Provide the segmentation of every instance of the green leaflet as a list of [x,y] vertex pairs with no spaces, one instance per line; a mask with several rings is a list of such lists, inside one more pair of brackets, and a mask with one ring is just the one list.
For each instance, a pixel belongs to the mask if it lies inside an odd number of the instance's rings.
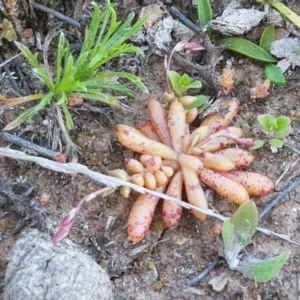
[[264,31],[261,37],[259,46],[267,52],[270,53],[270,47],[272,42],[275,41],[275,26],[273,25],[269,26],[267,26]]
[[217,45],[229,45],[228,49],[246,56],[253,59],[264,62],[276,62],[276,59],[272,57],[269,53],[259,46],[245,39],[241,38],[229,37],[231,38],[225,38],[218,41]]
[[251,279],[255,280],[259,282],[266,282],[272,279],[280,270],[288,259],[290,255],[290,251],[287,251],[277,256],[266,260],[250,259],[242,263],[238,268],[238,270],[242,272],[245,276]]
[[258,215],[255,203],[251,201],[250,201],[243,203],[237,210],[232,217],[232,221],[234,232],[235,238],[235,242],[240,244],[240,245],[244,247],[251,243],[251,239],[255,232],[258,220]]
[[273,64],[267,64],[265,67],[265,72],[266,76],[270,81],[272,83],[276,85],[284,85],[285,83],[285,78],[280,68],[279,68]]
[[187,106],[185,106],[185,110],[189,110],[193,108],[198,107],[196,108],[203,106],[209,99],[209,97],[204,95],[199,95],[195,101],[191,104]]

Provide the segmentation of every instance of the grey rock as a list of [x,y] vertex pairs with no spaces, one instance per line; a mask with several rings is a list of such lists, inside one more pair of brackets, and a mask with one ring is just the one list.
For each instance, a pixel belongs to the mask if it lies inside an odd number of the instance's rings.
[[4,300],[14,300],[18,299],[27,300],[39,300],[43,299],[52,300],[57,300],[61,299],[66,300],[96,300],[100,299],[107,300],[113,299],[111,285],[109,278],[104,270],[93,261],[91,257],[81,252],[71,241],[67,240],[58,244],[54,244],[46,234],[34,229],[26,229],[20,236],[15,245],[10,255],[9,262],[6,272],[4,294]]

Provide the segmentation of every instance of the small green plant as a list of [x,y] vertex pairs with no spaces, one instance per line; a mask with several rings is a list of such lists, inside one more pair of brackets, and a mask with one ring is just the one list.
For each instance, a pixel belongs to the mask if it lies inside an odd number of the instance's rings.
[[[144,16],[131,26],[135,14],[131,13],[124,22],[117,21],[117,16],[113,4],[106,0],[106,9],[101,13],[97,4],[93,2],[93,15],[89,26],[86,30],[81,50],[77,58],[72,54],[69,43],[62,33],[60,35],[57,50],[55,80],[39,62],[37,55],[32,53],[26,46],[18,43],[19,48],[32,67],[34,72],[45,84],[48,91],[44,94],[38,94],[20,98],[7,99],[0,95],[0,100],[8,103],[2,106],[2,110],[16,105],[35,100],[39,100],[38,104],[26,110],[14,120],[5,127],[4,130],[11,130],[25,121],[30,119],[40,110],[53,103],[63,111],[67,129],[72,129],[74,126],[72,118],[68,108],[68,101],[69,97],[76,96],[94,101],[99,101],[112,106],[116,105],[120,96],[110,95],[108,91],[124,95],[135,96],[135,94],[130,88],[131,83],[135,85],[145,92],[148,90],[141,81],[139,77],[126,72],[119,72],[102,70],[98,69],[114,58],[127,53],[132,53],[143,54],[142,50],[126,42],[130,37],[141,29],[148,16]],[[118,82],[120,78],[123,82]]]
[[[170,71],[171,61],[175,53],[185,49],[192,51],[199,51],[204,49],[202,46],[194,42],[188,42],[182,41],[175,45],[170,54],[168,58],[166,56],[165,63],[165,67],[167,80],[168,90],[169,94],[175,96],[174,93],[180,98],[185,97],[190,89],[198,89],[202,87],[201,81],[197,80],[192,81],[188,74],[185,73],[181,75],[175,71],[171,70]],[[194,101],[189,105],[185,105],[185,109],[189,110],[195,107],[199,107],[204,105],[209,98],[203,95],[199,95],[194,97]]]
[[288,136],[292,131],[290,124],[291,123],[291,119],[285,116],[280,116],[276,118],[268,114],[263,114],[265,115],[260,115],[256,118],[262,127],[262,131],[267,135],[267,139],[259,139],[254,142],[254,146],[249,149],[254,150],[260,148],[267,142],[270,146],[273,153],[278,152],[278,149],[282,148],[284,144],[284,138]]
[[185,74],[181,75],[178,73],[174,71],[170,70],[169,72],[168,70],[168,76],[170,79],[173,89],[178,96],[181,97],[185,96],[187,92],[189,89],[200,88],[202,87],[201,81],[198,80],[192,81],[191,80],[189,76],[190,75]]
[[278,273],[290,256],[290,252],[287,251],[275,257],[269,259],[261,260],[253,258],[247,255],[241,255],[240,252],[248,245],[252,243],[251,241],[256,229],[258,221],[258,215],[255,203],[251,201],[249,201],[242,204],[237,210],[231,218],[227,218],[224,222],[222,232],[223,246],[224,244],[223,255],[227,262],[230,269],[239,271],[249,278],[261,282],[266,282],[270,280]]

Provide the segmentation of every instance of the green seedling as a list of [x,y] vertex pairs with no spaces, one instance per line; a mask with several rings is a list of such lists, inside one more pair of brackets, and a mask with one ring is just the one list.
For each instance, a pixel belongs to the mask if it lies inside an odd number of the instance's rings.
[[[182,41],[175,45],[169,56],[170,57],[165,57],[165,67],[167,80],[168,90],[168,94],[174,94],[180,98],[186,96],[188,91],[191,89],[198,89],[202,87],[201,81],[197,80],[192,81],[189,75],[185,74],[181,75],[175,71],[171,70],[170,69],[172,58],[175,53],[185,49],[192,51],[199,51],[204,49],[202,46],[194,42],[188,42]],[[185,109],[189,110],[195,107],[199,107],[204,105],[208,101],[208,97],[201,95],[195,97],[195,101],[191,104],[185,105]]]
[[223,249],[223,255],[227,262],[230,269],[240,271],[247,277],[255,280],[259,282],[266,282],[272,279],[281,269],[290,256],[290,252],[285,252],[280,255],[269,259],[263,260],[256,259],[249,256],[240,254],[245,247],[252,243],[252,238],[256,229],[258,221],[258,215],[255,203],[251,201],[249,201],[242,204],[237,210],[231,218],[225,219],[222,231],[222,236],[224,248]]
[[299,16],[285,5],[278,0],[257,0],[257,2],[262,3],[267,3],[277,10],[290,21],[299,28],[300,28],[300,16]]
[[[26,110],[19,116],[5,127],[4,130],[10,130],[24,122],[31,119],[37,112],[49,105],[53,104],[63,111],[67,129],[72,129],[74,126],[72,118],[68,108],[68,99],[75,96],[94,101],[99,101],[112,106],[116,106],[120,97],[115,94],[128,95],[133,97],[136,95],[130,87],[132,84],[147,92],[147,89],[141,81],[139,77],[126,72],[119,72],[102,70],[98,69],[114,58],[127,53],[143,54],[142,50],[126,42],[129,38],[141,29],[148,16],[145,16],[132,25],[131,24],[134,17],[132,12],[124,22],[117,21],[117,16],[113,4],[106,0],[106,9],[101,13],[97,4],[93,2],[93,15],[89,26],[86,30],[81,50],[78,56],[74,56],[71,51],[69,43],[62,32],[60,35],[57,49],[56,68],[54,76],[38,61],[37,55],[32,53],[26,46],[18,43],[19,48],[33,69],[33,72],[43,81],[47,88],[48,92],[14,99],[7,99],[1,96],[0,100],[8,103],[1,107],[2,110],[31,101],[39,100],[38,104]],[[114,95],[109,94],[109,91],[113,91]],[[118,81],[121,79],[122,83]]]
[[169,72],[168,70],[168,76],[170,80],[173,89],[176,94],[180,97],[181,97],[185,96],[188,91],[188,90],[202,87],[201,81],[197,80],[193,81],[192,82],[189,76],[190,75],[185,74],[181,75],[178,73],[174,71],[170,70]]
[[291,119],[285,116],[280,116],[276,118],[268,114],[264,114],[257,117],[258,122],[262,125],[262,131],[267,135],[267,139],[259,139],[254,142],[254,146],[250,148],[252,150],[259,149],[267,142],[270,146],[273,153],[277,153],[279,149],[283,147],[284,143],[284,139],[293,131],[290,125]]

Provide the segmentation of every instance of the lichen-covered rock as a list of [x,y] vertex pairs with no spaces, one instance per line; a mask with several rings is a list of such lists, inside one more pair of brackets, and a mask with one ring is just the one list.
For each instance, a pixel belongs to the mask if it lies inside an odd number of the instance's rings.
[[88,256],[80,251],[71,241],[67,240],[58,244],[54,244],[46,234],[34,229],[26,229],[20,236],[11,252],[5,278],[4,300],[14,300],[18,299],[27,300],[38,300],[42,299],[53,300],[57,300],[61,299],[66,300],[96,300],[94,299],[108,300],[112,299],[112,291],[110,281],[105,271],[99,266]]

